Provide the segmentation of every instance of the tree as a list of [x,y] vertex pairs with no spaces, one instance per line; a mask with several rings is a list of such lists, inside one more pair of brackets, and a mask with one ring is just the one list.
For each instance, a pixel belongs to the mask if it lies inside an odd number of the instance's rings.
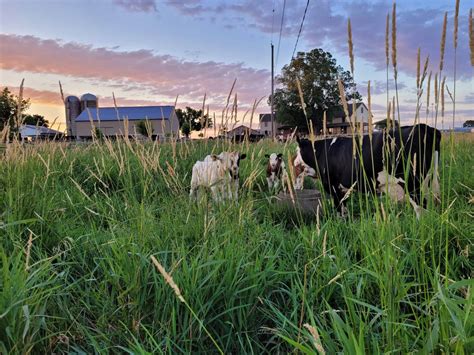
[[184,122],[181,126],[181,130],[182,134],[183,134],[188,138],[191,132],[191,128],[189,123],[188,122]]
[[146,121],[142,120],[138,122],[137,121],[136,128],[138,133],[146,137],[151,137],[154,131],[154,130],[150,121]]
[[23,124],[33,125],[38,126],[48,127],[48,121],[43,118],[45,117],[37,114],[30,115],[32,114],[28,114],[23,116]]
[[199,131],[207,126],[208,128],[212,127],[212,119],[207,115],[203,115],[202,110],[196,110],[187,106],[185,110],[179,109],[176,110],[176,114],[181,128],[186,121],[190,126],[190,131]]
[[301,100],[297,85],[297,78],[299,79],[308,117],[317,131],[322,128],[323,114],[326,110],[328,122],[332,120],[333,114],[339,110],[342,104],[338,88],[338,79],[340,79],[344,87],[346,100],[361,101],[361,96],[356,90],[356,86],[350,73],[338,65],[330,53],[320,49],[314,49],[309,52],[299,52],[289,65],[283,67],[281,75],[277,77],[277,81],[282,87],[276,90],[274,97],[274,103],[276,111],[276,121],[297,126],[306,126],[306,120],[301,105]]
[[[0,130],[3,130],[4,126],[10,125],[12,132],[17,130],[18,109],[19,97],[11,93],[7,86],[2,91],[0,95]],[[21,114],[28,109],[30,104],[28,99],[22,99],[20,107],[20,112]]]
[[474,127],[474,120],[468,120],[463,123],[463,127]]

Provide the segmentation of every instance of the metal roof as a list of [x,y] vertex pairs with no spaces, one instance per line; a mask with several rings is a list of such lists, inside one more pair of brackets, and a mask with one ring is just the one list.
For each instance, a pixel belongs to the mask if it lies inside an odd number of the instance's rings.
[[80,101],[78,97],[76,96],[70,95],[72,96],[68,96],[65,98],[65,102],[78,102]]
[[20,130],[21,135],[25,137],[28,136],[49,135],[62,135],[65,133],[46,127],[42,126],[38,126],[26,124],[21,126],[20,126],[19,130]]
[[94,95],[90,93],[86,93],[81,96],[81,101],[96,101],[97,99],[98,98]]
[[77,122],[88,122],[92,119],[94,121],[114,121],[127,119],[131,121],[138,120],[168,120],[174,110],[174,106],[140,106],[138,107],[121,107],[87,108],[74,120]]

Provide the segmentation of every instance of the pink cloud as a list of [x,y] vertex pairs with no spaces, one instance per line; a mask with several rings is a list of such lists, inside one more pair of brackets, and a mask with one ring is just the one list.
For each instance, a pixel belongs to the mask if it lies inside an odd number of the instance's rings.
[[[184,108],[188,106],[197,109],[202,109],[203,97],[201,97],[199,102],[176,99],[170,100],[152,100],[127,97],[116,96],[115,101],[118,107],[131,106],[171,105],[176,104],[176,108]],[[29,87],[24,87],[23,92],[23,97],[30,100],[30,103],[46,105],[63,106],[59,87],[57,92],[48,90],[40,90]],[[98,96],[100,107],[110,107],[114,106],[114,101],[112,95],[108,96]],[[206,103],[205,108],[206,112],[208,105],[211,116],[216,111],[216,117],[220,119],[223,107],[219,105],[211,103]],[[239,111],[242,115],[249,109],[248,105],[242,106],[239,105]],[[16,86],[14,87],[10,86],[9,89],[13,94],[18,95],[20,89]],[[262,103],[257,108],[256,112],[266,112]],[[65,91],[63,96],[75,95]],[[247,115],[248,120],[250,116],[250,111]],[[4,88],[0,86],[0,91]]]
[[234,79],[237,79],[236,89],[241,102],[251,103],[256,98],[269,95],[270,76],[268,71],[246,67],[241,63],[228,64],[212,61],[203,62],[187,61],[168,55],[157,55],[153,51],[144,49],[135,51],[121,52],[107,48],[96,48],[90,45],[48,39],[44,40],[34,36],[25,36],[0,34],[0,69],[37,73],[63,75],[68,77],[85,78],[114,83],[118,81],[126,85],[137,85],[152,88],[152,93],[158,96],[174,97],[178,95],[199,101],[206,92],[210,101],[221,102],[225,99]]

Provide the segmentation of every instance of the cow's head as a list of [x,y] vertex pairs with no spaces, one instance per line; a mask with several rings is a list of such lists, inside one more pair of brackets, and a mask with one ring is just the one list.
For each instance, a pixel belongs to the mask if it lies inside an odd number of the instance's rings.
[[298,154],[302,161],[311,168],[316,169],[316,154],[315,149],[313,145],[310,140],[306,139],[301,139],[297,135],[296,138],[298,145],[299,149],[297,154]]
[[238,179],[239,177],[239,170],[240,160],[242,160],[246,158],[246,154],[241,154],[238,152],[222,152],[219,156],[224,162],[230,174],[233,179]]
[[281,153],[277,154],[275,153],[269,154],[271,155],[266,154],[265,157],[269,159],[269,160],[268,164],[272,171],[274,171],[278,170],[281,165],[282,161],[283,154]]

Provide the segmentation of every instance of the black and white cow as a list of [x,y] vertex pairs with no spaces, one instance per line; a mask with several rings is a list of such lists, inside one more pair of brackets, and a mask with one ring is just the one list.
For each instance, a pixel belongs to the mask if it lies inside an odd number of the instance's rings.
[[[353,191],[387,193],[391,198],[401,202],[405,196],[405,186],[409,194],[409,201],[413,205],[418,217],[420,209],[417,204],[425,204],[421,197],[428,187],[438,199],[439,197],[438,167],[441,137],[441,131],[424,124],[395,128],[389,131],[373,133],[371,143],[368,135],[363,136],[362,145],[358,137],[339,137],[314,141],[314,147],[309,140],[297,138],[303,162],[317,171],[322,181],[325,191],[331,195],[339,211],[344,212],[343,200],[349,190]],[[357,149],[353,149],[354,142]]]

